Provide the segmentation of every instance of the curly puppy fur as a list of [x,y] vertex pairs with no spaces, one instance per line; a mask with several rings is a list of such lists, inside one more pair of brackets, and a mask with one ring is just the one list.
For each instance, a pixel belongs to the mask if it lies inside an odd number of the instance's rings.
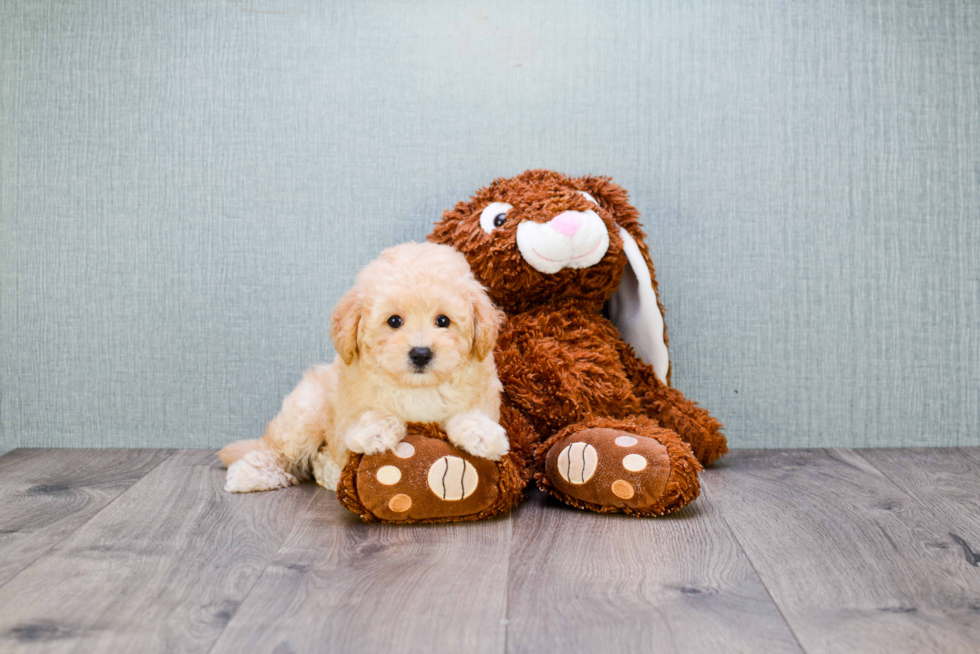
[[[628,264],[627,246],[618,228],[624,229],[641,253],[655,293],[658,285],[637,210],[630,205],[625,191],[605,177],[572,178],[552,171],[532,170],[512,178],[500,178],[445,213],[428,240],[450,245],[464,254],[477,278],[487,289],[492,299],[507,315],[494,355],[506,400],[538,434],[537,477],[541,489],[556,492],[540,467],[550,444],[571,432],[599,424],[638,429],[641,434],[651,434],[666,447],[672,464],[668,487],[657,504],[635,514],[652,515],[677,510],[695,498],[699,492],[698,471],[728,451],[721,424],[706,411],[671,387],[669,368],[663,378],[624,341],[616,326],[605,317],[604,309],[619,287]],[[593,227],[603,225],[607,234],[606,252],[594,263],[592,251],[551,264],[548,253],[539,252],[517,238],[521,229],[526,234],[546,223],[564,233],[574,233],[585,214]],[[571,497],[559,496],[568,503],[601,512],[621,510],[613,507],[587,506]],[[513,430],[505,414],[503,427]],[[662,317],[663,309],[658,298],[656,305]],[[588,256],[588,266],[578,260]],[[666,352],[666,332],[661,345]]]
[[233,442],[218,454],[229,468],[226,487],[229,492],[259,491],[282,487],[313,476],[319,484],[336,489],[342,469],[352,452],[370,454],[392,450],[406,434],[406,423],[433,422],[445,430],[449,441],[474,456],[498,461],[511,447],[499,422],[501,388],[491,354],[502,318],[472,274],[465,259],[452,248],[431,243],[410,243],[387,249],[360,273],[352,289],[341,299],[331,317],[331,335],[338,355],[332,364],[309,370],[294,391],[284,401],[280,414],[270,423],[262,440]]

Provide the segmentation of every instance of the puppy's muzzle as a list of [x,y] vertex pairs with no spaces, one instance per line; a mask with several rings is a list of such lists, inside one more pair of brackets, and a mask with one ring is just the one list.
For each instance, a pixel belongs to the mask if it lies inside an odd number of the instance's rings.
[[409,359],[417,372],[422,372],[434,357],[431,349],[427,347],[413,347],[408,354]]

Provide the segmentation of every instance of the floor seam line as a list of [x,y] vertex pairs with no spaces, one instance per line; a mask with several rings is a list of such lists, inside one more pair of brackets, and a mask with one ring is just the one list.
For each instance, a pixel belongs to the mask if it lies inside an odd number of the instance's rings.
[[[862,455],[859,449],[850,449],[854,453],[880,474],[884,480],[897,489],[921,510],[926,513],[932,515],[933,513],[929,506],[925,503],[914,493],[897,482],[888,474],[876,465],[870,460]],[[944,528],[949,529],[949,524],[943,521],[941,522],[947,526]],[[950,448],[954,450],[960,448]]]
[[891,476],[886,473],[877,466],[871,461],[862,455],[860,450],[855,448],[839,448],[842,449],[848,449],[879,473],[884,480],[916,504],[921,509],[930,514],[931,510],[915,495],[911,491],[894,481]]
[[[749,563],[752,569],[773,605],[777,610],[801,651],[808,654],[809,650],[803,645],[797,633],[792,624],[784,613],[781,606],[774,598],[770,589],[758,569],[749,552],[739,538],[735,530],[729,522],[726,515],[719,505],[715,504],[715,507],[721,516],[722,520]],[[703,484],[705,493],[709,498],[713,491],[710,491],[708,484]]]
[[509,537],[507,557],[507,570],[505,578],[504,599],[505,603],[504,620],[505,618],[504,631],[503,653],[505,654],[509,651],[510,621],[511,617],[510,612],[510,588],[512,557],[514,549],[514,523],[513,516],[514,512],[517,507],[513,507],[508,513],[507,517],[509,525]]
[[52,544],[43,552],[26,564],[8,579],[0,584],[0,590],[29,568],[49,554],[64,541],[88,524],[122,497],[163,463],[175,455],[179,450],[174,448],[168,455],[164,457],[137,479],[128,487],[91,516],[83,522]]
[[[231,617],[222,628],[213,641],[207,651],[208,654],[212,652],[225,632],[234,620],[239,610],[245,603],[261,580],[265,575],[272,563],[276,559],[286,543],[299,526],[302,518],[307,512],[319,493],[319,489],[324,487],[317,486],[317,490],[311,494],[307,504],[303,506],[303,509],[295,523],[286,534],[281,542],[269,558],[265,566],[245,592]],[[264,492],[276,492],[274,490]]]

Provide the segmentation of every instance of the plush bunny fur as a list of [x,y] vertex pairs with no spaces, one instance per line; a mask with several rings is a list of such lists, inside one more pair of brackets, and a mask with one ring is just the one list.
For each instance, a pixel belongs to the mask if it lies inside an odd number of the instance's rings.
[[[507,317],[494,354],[508,409],[500,421],[510,434],[513,451],[532,468],[539,486],[569,504],[601,512],[622,512],[634,515],[658,515],[679,509],[699,495],[699,470],[728,451],[719,421],[671,386],[667,339],[655,273],[638,216],[624,190],[604,177],[573,178],[552,171],[532,170],[512,178],[500,178],[445,213],[428,240],[452,246],[465,255],[475,275]],[[345,468],[348,505],[365,516],[356,487],[356,465],[370,466],[370,456]],[[517,472],[519,478],[531,473],[526,469]]]

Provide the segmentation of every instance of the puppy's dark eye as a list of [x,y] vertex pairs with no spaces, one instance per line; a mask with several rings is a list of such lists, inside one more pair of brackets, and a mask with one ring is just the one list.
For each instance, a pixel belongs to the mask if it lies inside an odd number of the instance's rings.
[[400,328],[403,324],[403,319],[397,315],[392,315],[387,321],[387,323],[391,328],[396,329]]
[[447,328],[450,324],[450,320],[447,316],[443,315],[438,315],[435,321],[436,325],[441,328]]
[[493,219],[493,223],[495,227],[500,227],[505,223],[506,219],[506,213],[500,213]]

